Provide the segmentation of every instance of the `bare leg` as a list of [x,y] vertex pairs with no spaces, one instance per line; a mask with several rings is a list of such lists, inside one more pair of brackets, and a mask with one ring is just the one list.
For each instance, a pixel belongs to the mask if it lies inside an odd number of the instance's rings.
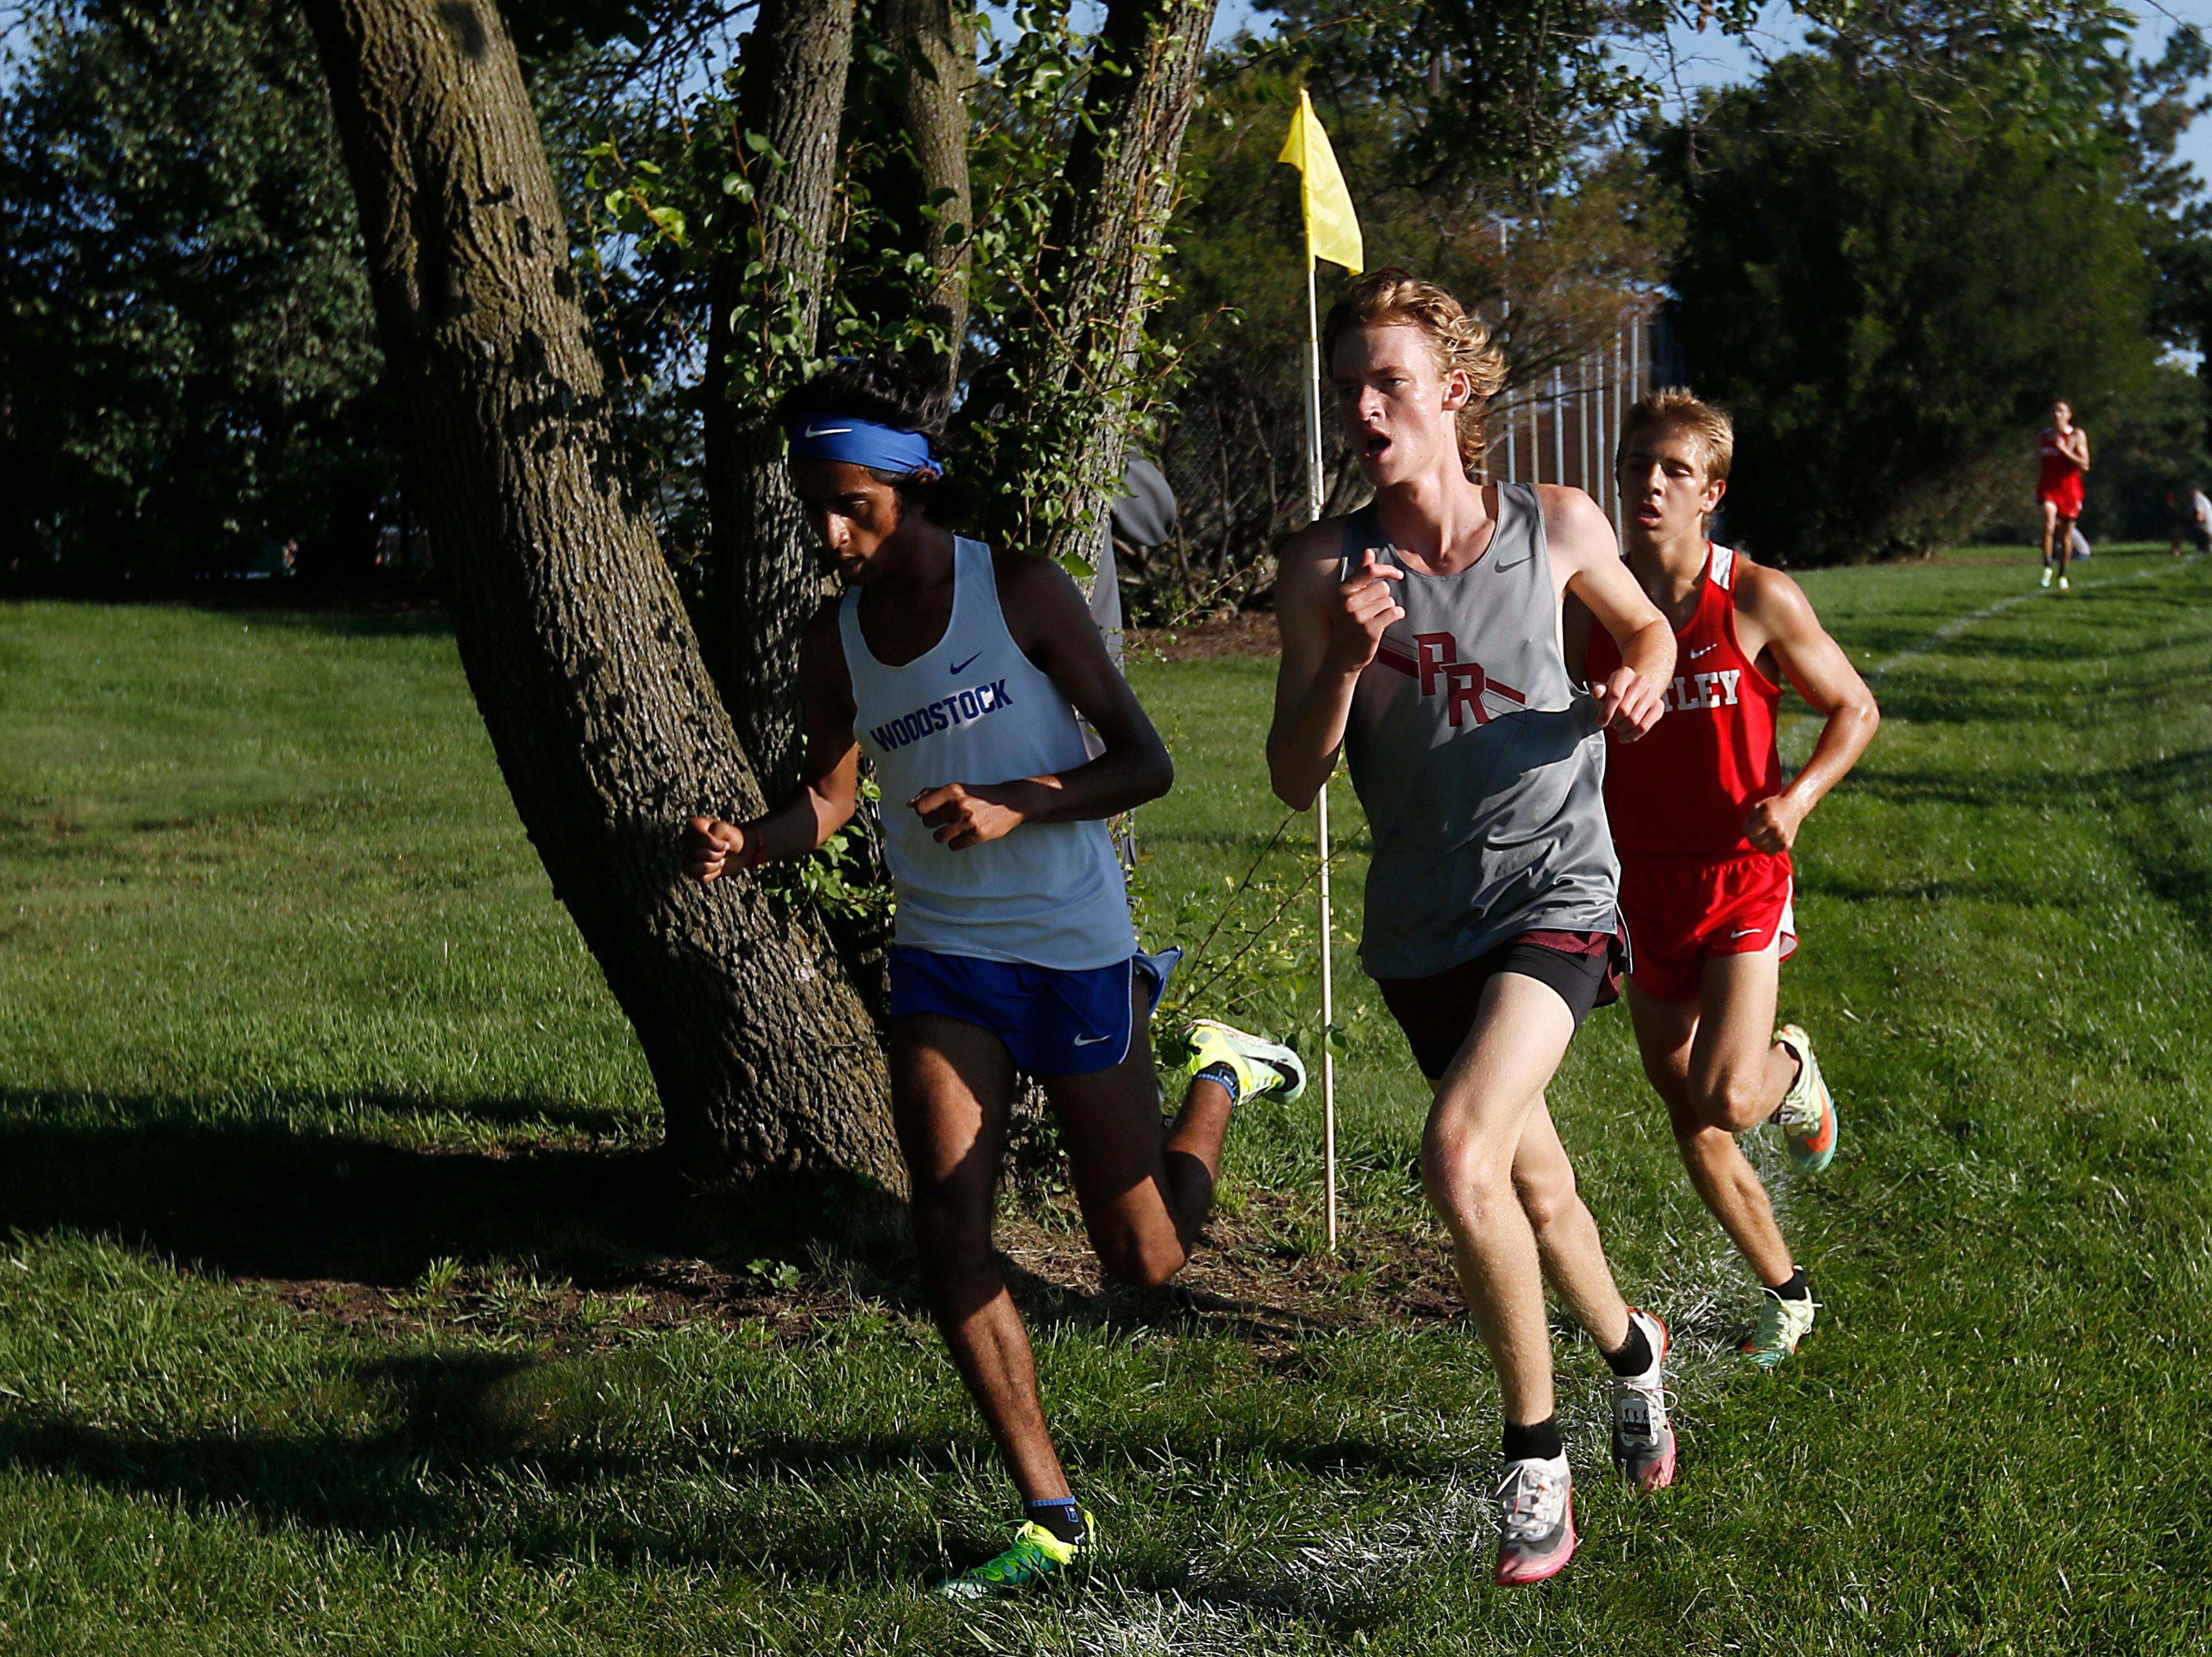
[[1612,1278],[1595,1221],[1579,1197],[1573,1169],[1541,1096],[1525,1126],[1514,1161],[1512,1176],[1516,1195],[1531,1227],[1544,1273],[1577,1320],[1608,1351],[1617,1350],[1628,1338],[1628,1309]]
[[2077,519],[2071,518],[2056,518],[2056,530],[2053,537],[2057,550],[2057,564],[2059,580],[2066,580],[2072,556],[2072,537]]
[[1452,1234],[1461,1285],[1499,1376],[1506,1421],[1524,1426],[1547,1419],[1556,1410],[1537,1234],[1516,1186],[1517,1164],[1533,1118],[1541,1115],[1545,1126],[1530,1150],[1529,1180],[1551,1205],[1546,1214],[1547,1244],[1569,1285],[1577,1312],[1609,1350],[1626,1338],[1626,1309],[1610,1284],[1593,1225],[1584,1234],[1560,1198],[1551,1158],[1558,1146],[1541,1096],[1566,1050],[1575,1026],[1567,1005],[1552,988],[1522,974],[1505,973],[1486,983],[1472,1030],[1438,1085],[1425,1135],[1422,1172],[1430,1199]]
[[922,1014],[893,1021],[890,1046],[895,1120],[913,1187],[912,1212],[924,1288],[939,1331],[1025,1502],[1066,1497],[1071,1492],[1042,1414],[1031,1350],[1021,1320],[1005,1286],[990,1238],[995,1191],[1004,1151],[1014,1070],[1006,1049],[994,1035],[957,1019]]
[[2049,500],[2039,503],[2043,519],[2042,536],[2042,561],[2046,568],[2054,562],[2054,540],[2057,519],[2056,504]]
[[1713,957],[1704,963],[1688,1076],[1692,1104],[1708,1124],[1733,1134],[1753,1129],[1771,1117],[1799,1074],[1798,1059],[1773,1039],[1778,991],[1779,938],[1766,949],[1752,954]]
[[[1666,1105],[1678,1147],[1694,1189],[1765,1285],[1776,1288],[1790,1280],[1795,1267],[1763,1185],[1728,1128],[1717,1125],[1690,1078],[1712,1013],[1695,1004],[1665,1001],[1645,994],[1631,984],[1627,996],[1646,1074]],[[1706,968],[1705,1007],[1711,1009],[1716,987],[1715,962]],[[1753,1023],[1764,1041],[1771,1041],[1771,998],[1768,999],[1765,1023]],[[1792,1076],[1796,1062],[1784,1052]]]
[[1228,1091],[1213,1081],[1194,1081],[1163,1144],[1151,1048],[1146,1038],[1146,998],[1139,991],[1130,1053],[1120,1065],[1095,1074],[1045,1078],[1087,1229],[1103,1268],[1113,1276],[1140,1284],[1159,1284],[1181,1269],[1211,1207],[1231,1107]]

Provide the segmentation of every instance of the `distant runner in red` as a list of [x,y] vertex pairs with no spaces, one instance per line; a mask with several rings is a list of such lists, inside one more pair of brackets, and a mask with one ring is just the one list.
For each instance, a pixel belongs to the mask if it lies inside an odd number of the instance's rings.
[[[1880,723],[1874,697],[1792,580],[1705,539],[1705,523],[1726,492],[1734,432],[1727,416],[1683,391],[1662,391],[1638,403],[1625,421],[1618,469],[1628,565],[1645,593],[1676,631],[1676,664],[1665,717],[1636,744],[1608,744],[1604,793],[1621,872],[1620,904],[1633,955],[1627,998],[1646,1073],[1665,1102],[1692,1184],[1765,1285],[1760,1319],[1741,1350],[1763,1369],[1780,1364],[1812,1326],[1815,1308],[1806,1272],[1793,1260],[1759,1178],[1735,1139],[1770,1120],[1782,1127],[1793,1168],[1806,1174],[1826,1168],[1838,1146],[1838,1114],[1806,1033],[1795,1024],[1775,1029],[1780,962],[1796,946],[1790,853],[1806,816],[1861,757]],[[1786,782],[1776,743],[1776,714],[1784,678],[1826,721],[1808,765]],[[1617,646],[1570,596],[1565,616],[1567,659],[1598,684],[1619,667]]]
[[2083,476],[2091,465],[2089,440],[2086,430],[2074,424],[2071,405],[2063,398],[2052,404],[2052,424],[2039,434],[2037,498],[2042,515],[2042,586],[2051,586],[2055,568],[2057,587],[2068,589],[2073,530],[2083,507]]

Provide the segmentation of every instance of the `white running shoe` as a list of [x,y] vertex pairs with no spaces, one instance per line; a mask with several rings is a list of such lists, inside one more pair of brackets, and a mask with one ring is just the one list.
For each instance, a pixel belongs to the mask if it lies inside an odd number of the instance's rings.
[[1763,1288],[1759,1320],[1754,1332],[1741,1344],[1740,1352],[1753,1364],[1770,1371],[1795,1353],[1798,1344],[1812,1329],[1818,1304],[1808,1296],[1800,1299],[1784,1299],[1770,1288]]
[[2052,586],[2055,571],[2047,564],[2043,567],[2039,586],[2045,589]]
[[1635,1376],[1613,1378],[1612,1391],[1612,1450],[1613,1463],[1638,1490],[1648,1492],[1665,1488],[1673,1483],[1676,1461],[1676,1439],[1667,1412],[1662,1369],[1671,1340],[1664,1322],[1651,1314],[1631,1308],[1631,1326],[1643,1329],[1652,1355],[1649,1368]]
[[1493,1580],[1500,1587],[1543,1581],[1563,1569],[1573,1554],[1577,1542],[1572,1517],[1571,1472],[1565,1454],[1553,1459],[1529,1459],[1507,1462],[1494,1493],[1499,1509],[1501,1532]]
[[2069,581],[2068,577],[2061,576],[2057,582],[2057,588],[2063,592],[2069,589]]

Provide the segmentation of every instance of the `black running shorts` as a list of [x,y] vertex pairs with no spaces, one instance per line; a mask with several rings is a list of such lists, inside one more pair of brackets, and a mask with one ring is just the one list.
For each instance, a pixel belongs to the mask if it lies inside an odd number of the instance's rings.
[[1532,931],[1518,935],[1478,957],[1425,978],[1375,980],[1386,1004],[1401,1027],[1424,1075],[1432,1082],[1440,1078],[1472,1029],[1486,984],[1499,974],[1513,973],[1534,979],[1553,990],[1569,1007],[1577,1029],[1594,1007],[1616,1001],[1623,944],[1618,934]]

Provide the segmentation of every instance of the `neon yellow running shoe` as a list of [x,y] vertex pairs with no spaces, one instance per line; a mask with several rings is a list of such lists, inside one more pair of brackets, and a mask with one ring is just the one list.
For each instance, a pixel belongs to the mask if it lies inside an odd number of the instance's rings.
[[1011,1545],[993,1559],[939,1584],[934,1592],[940,1597],[953,1599],[979,1599],[1036,1582],[1065,1569],[1091,1552],[1096,1547],[1096,1521],[1087,1511],[1083,1515],[1084,1538],[1077,1543],[1063,1542],[1049,1530],[1034,1521],[1025,1522],[1017,1532]]
[[1762,1290],[1762,1302],[1758,1326],[1739,1349],[1742,1356],[1759,1368],[1771,1370],[1794,1354],[1799,1343],[1812,1329],[1818,1304],[1808,1296],[1801,1299],[1784,1298],[1770,1289]]
[[1288,1102],[1301,1097],[1307,1081],[1304,1068],[1296,1052],[1219,1022],[1203,1018],[1192,1021],[1183,1035],[1192,1052],[1185,1070],[1194,1078],[1204,1069],[1217,1065],[1227,1066],[1238,1079],[1240,1104],[1269,1094]]

